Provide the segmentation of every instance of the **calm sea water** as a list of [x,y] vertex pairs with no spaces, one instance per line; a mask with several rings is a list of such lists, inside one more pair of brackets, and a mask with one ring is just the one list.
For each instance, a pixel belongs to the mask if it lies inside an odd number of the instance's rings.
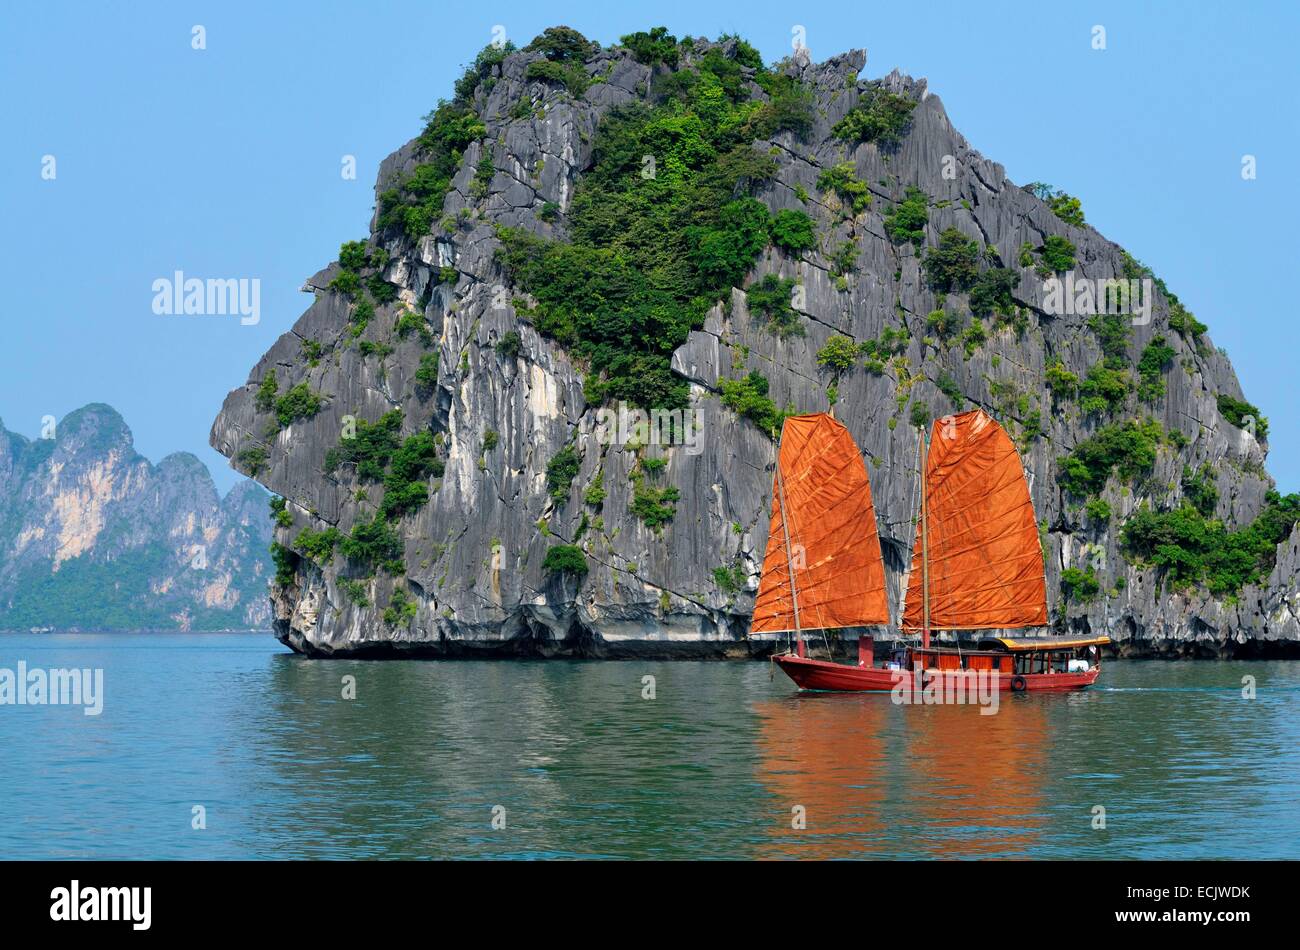
[[[797,694],[789,680],[762,662],[378,662],[305,660],[285,652],[269,635],[0,635],[0,667],[102,667],[106,705],[98,718],[71,707],[0,706],[0,856],[7,858],[535,858],[1095,857],[1099,858],[1300,857],[1300,662],[1112,661],[1103,670],[1102,687],[1075,694],[1008,697],[995,716],[980,716],[974,707],[896,707],[884,695]],[[206,830],[191,828],[194,805],[206,808]],[[1242,698],[1243,675],[1257,679],[1257,698]],[[641,698],[645,675],[656,677],[656,699]],[[344,676],[355,676],[357,697],[342,699]],[[791,829],[795,805],[806,813],[806,830]],[[1105,808],[1106,828],[1093,828],[1095,806]],[[505,829],[491,827],[496,806],[504,809]]]

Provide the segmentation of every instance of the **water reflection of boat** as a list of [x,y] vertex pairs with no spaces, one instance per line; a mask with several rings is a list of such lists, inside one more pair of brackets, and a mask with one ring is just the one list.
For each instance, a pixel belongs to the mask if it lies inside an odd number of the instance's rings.
[[810,838],[793,832],[794,809],[800,808],[816,845],[817,857],[841,858],[886,852],[890,846],[885,825],[885,804],[898,790],[891,779],[888,757],[886,722],[892,707],[877,697],[865,695],[841,702],[795,702],[790,698],[760,702],[753,708],[760,720],[757,737],[758,783],[772,796],[777,813],[769,826],[769,841],[759,852],[774,857],[796,857],[805,854]]
[[[879,696],[865,693],[832,701],[789,697],[755,704],[754,710],[760,721],[757,739],[757,780],[774,802],[767,840],[758,853],[770,857],[1018,857],[1030,853],[1047,828],[1043,789],[1051,740],[1046,708],[1037,700],[1007,704],[999,716],[985,717],[969,706],[927,706],[907,713]],[[799,831],[791,823],[796,807],[807,824]]]
[[911,800],[912,818],[918,825],[913,834],[915,846],[937,857],[1024,857],[1046,829],[1043,792],[1051,732],[1043,700],[1006,703],[997,716],[983,717],[968,707],[942,705],[927,707],[923,716],[903,716],[903,745],[907,752],[909,780],[914,790]]
[[1034,511],[1020,458],[1010,437],[991,416],[978,409],[935,421],[933,439],[919,435],[920,507],[902,631],[920,634],[919,645],[903,646],[877,667],[872,638],[860,636],[857,666],[810,658],[804,631],[889,625],[883,563],[867,471],[849,431],[827,413],[786,418],[775,472],[769,537],[751,628],[752,635],[791,634],[794,649],[772,658],[799,687],[812,690],[921,692],[936,683],[946,692],[981,685],[1001,691],[1074,690],[1092,685],[1100,674],[1099,646],[1109,643],[1108,636],[1030,637],[990,636],[949,646],[931,645],[931,631],[946,630],[958,637],[974,631],[1011,631],[1046,627],[1047,610],[1042,553]]

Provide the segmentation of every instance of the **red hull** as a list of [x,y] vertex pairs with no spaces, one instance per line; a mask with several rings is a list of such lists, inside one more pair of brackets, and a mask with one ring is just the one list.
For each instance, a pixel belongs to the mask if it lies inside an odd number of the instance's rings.
[[[898,671],[872,667],[860,667],[788,655],[779,655],[772,658],[800,689],[831,691],[891,691],[898,685],[906,692],[915,692],[915,674],[911,671]],[[1013,681],[1024,680],[1024,691],[1063,691],[1083,689],[1093,684],[1099,676],[1100,668],[1096,667],[1084,673],[1053,673],[1017,674],[983,671],[985,675],[998,676],[998,690],[1013,691]],[[970,671],[926,671],[935,673],[958,674]],[[902,673],[901,683],[897,678]]]

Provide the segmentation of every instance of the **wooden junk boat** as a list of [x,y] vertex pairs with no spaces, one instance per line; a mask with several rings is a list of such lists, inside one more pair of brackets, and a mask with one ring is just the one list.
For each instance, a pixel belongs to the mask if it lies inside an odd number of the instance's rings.
[[[1009,637],[1009,632],[1048,626],[1042,551],[1033,507],[1019,455],[1006,431],[982,409],[935,420],[931,437],[919,433],[920,509],[901,630],[919,637],[919,644],[900,646],[877,666],[872,637],[859,636],[857,666],[808,656],[808,632],[890,624],[883,562],[868,477],[860,452],[847,429],[827,413],[787,417],[784,423],[774,478],[770,529],[750,635],[792,635],[793,649],[772,659],[801,689],[841,691],[920,690],[922,680],[972,672],[995,677],[999,691],[1074,690],[1093,685],[1100,673],[1100,648],[1109,637]],[[957,633],[988,632],[982,639],[942,646],[931,645],[932,630]]]

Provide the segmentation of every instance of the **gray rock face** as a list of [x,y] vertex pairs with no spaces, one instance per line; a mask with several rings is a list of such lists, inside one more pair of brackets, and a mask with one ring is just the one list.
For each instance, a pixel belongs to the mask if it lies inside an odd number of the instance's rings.
[[265,594],[270,572],[268,492],[249,480],[221,498],[205,465],[188,453],[171,454],[155,466],[135,452],[130,431],[116,410],[94,403],[67,415],[46,438],[30,441],[0,427],[0,630],[47,628],[62,630],[224,630],[265,628],[272,620]]
[[[900,613],[916,508],[917,434],[908,422],[910,404],[923,402],[936,417],[956,408],[935,384],[947,374],[970,405],[986,406],[1016,435],[1025,415],[1039,410],[1043,434],[1025,441],[1024,460],[1044,537],[1047,586],[1059,627],[1109,632],[1128,652],[1262,652],[1300,642],[1296,574],[1300,536],[1285,542],[1267,585],[1246,588],[1234,602],[1162,591],[1157,574],[1132,567],[1118,553],[1118,526],[1145,499],[1176,500],[1184,466],[1212,463],[1219,491],[1217,516],[1236,527],[1255,517],[1272,482],[1263,468],[1267,446],[1220,417],[1215,394],[1242,395],[1227,357],[1170,329],[1168,300],[1158,294],[1150,323],[1131,327],[1131,362],[1155,335],[1164,335],[1177,352],[1164,398],[1140,410],[1187,437],[1185,446],[1162,446],[1153,476],[1138,490],[1111,480],[1104,493],[1114,516],[1097,526],[1057,486],[1058,461],[1101,424],[1070,406],[1053,406],[1044,369],[1057,356],[1080,377],[1103,356],[1085,315],[1049,315],[1034,267],[1018,267],[1021,247],[1061,234],[1077,247],[1076,278],[1113,278],[1123,273],[1123,250],[1089,227],[1070,226],[962,139],[924,83],[893,73],[880,84],[918,100],[911,128],[897,148],[847,147],[830,133],[869,84],[856,78],[866,58],[859,50],[816,65],[801,56],[783,66],[813,90],[816,125],[802,142],[787,133],[755,145],[776,155],[780,172],[757,196],[772,209],[806,209],[818,224],[820,248],[797,258],[770,248],[751,274],[797,277],[804,287],[801,336],[778,337],[749,312],[741,287],[673,354],[673,369],[692,383],[700,450],[669,446],[661,482],[681,491],[674,518],[656,533],[631,513],[633,452],[600,440],[598,408],[583,400],[583,370],[566,350],[521,318],[496,257],[496,224],[560,238],[578,179],[591,162],[598,121],[613,107],[644,97],[653,71],[616,48],[597,54],[586,66],[597,81],[579,99],[524,74],[535,53],[513,52],[474,96],[488,135],[467,150],[442,212],[459,223],[414,241],[371,233],[391,255],[385,276],[401,288],[401,300],[380,310],[361,337],[395,347],[389,356],[363,356],[348,333],[348,301],[327,288],[333,266],[307,281],[316,300],[228,397],[212,428],[211,444],[232,459],[258,445],[268,453],[257,479],[286,498],[294,523],[276,536],[288,547],[303,528],[350,530],[373,513],[379,490],[345,469],[324,475],[324,459],[351,417],[372,420],[401,408],[404,436],[427,429],[439,438],[446,468],[425,506],[401,520],[407,587],[418,605],[412,622],[384,622],[396,580],[382,572],[364,582],[364,604],[345,594],[339,580],[358,576],[340,555],[324,567],[298,558],[293,583],[272,589],[276,631],[283,643],[312,654],[749,655],[767,648],[745,638],[766,538],[775,447],[770,437],[717,399],[721,381],[759,369],[777,406],[826,411],[831,377],[815,356],[833,333],[866,342],[903,323],[911,331],[905,353],[878,373],[856,368],[839,378],[836,415],[850,428],[868,463],[896,617]],[[991,248],[1021,276],[1015,299],[1029,314],[1021,333],[1007,325],[968,354],[962,343],[927,340],[926,316],[941,305],[925,281],[916,248],[889,240],[882,216],[910,184],[931,196],[926,245],[951,226]],[[326,398],[322,411],[268,436],[253,394],[271,368],[284,388],[303,381]],[[871,210],[845,221],[815,184],[822,170],[847,159],[874,195]],[[421,311],[440,357],[437,386],[426,393],[414,381],[425,344],[392,332],[403,306]],[[1059,604],[1061,571],[1085,563],[1093,565],[1104,592],[1089,604]],[[568,443],[583,455],[569,498],[556,502],[546,491],[546,465]],[[542,571],[548,546],[577,541],[591,568],[581,582]],[[382,163],[377,192],[416,163],[410,142]],[[840,286],[827,258],[846,239],[856,244],[857,265]],[[495,172],[484,198],[470,188],[483,148],[490,150]],[[738,566],[748,582],[738,593],[719,589],[712,572]],[[600,480],[608,494],[599,508],[583,503],[583,488]],[[513,330],[522,338],[518,356],[503,356],[494,346]],[[303,355],[304,340],[322,345],[315,365]],[[561,209],[554,223],[540,216],[547,202]]]

